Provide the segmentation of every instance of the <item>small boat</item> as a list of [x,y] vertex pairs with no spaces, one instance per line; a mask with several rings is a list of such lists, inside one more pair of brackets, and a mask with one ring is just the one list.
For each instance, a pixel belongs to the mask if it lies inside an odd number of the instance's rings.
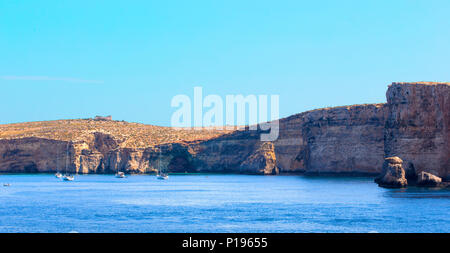
[[161,180],[165,180],[169,179],[169,176],[166,174],[157,174],[157,179]]
[[74,176],[69,174],[67,174],[68,167],[69,151],[69,143],[67,143],[66,160],[65,173],[63,177],[61,178],[65,181],[74,181]]
[[63,178],[64,181],[73,181],[74,180],[74,176],[70,175],[64,175]]
[[58,171],[55,175],[56,178],[61,178],[64,176],[59,172]]
[[159,149],[158,166],[158,171],[157,176],[156,174],[157,179],[161,180],[165,180],[169,179],[169,176],[165,169],[161,167],[161,148]]
[[4,183],[3,186],[5,187],[9,187],[11,185],[8,183]]
[[115,175],[116,178],[126,178],[126,176],[124,172],[117,172]]

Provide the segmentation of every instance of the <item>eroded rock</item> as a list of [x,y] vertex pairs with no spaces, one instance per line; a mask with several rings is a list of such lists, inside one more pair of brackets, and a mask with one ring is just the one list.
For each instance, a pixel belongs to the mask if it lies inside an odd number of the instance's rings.
[[272,142],[263,142],[256,151],[247,158],[241,165],[241,172],[250,173],[255,173],[267,175],[275,175],[279,173],[278,169],[276,165],[275,148]]
[[407,186],[407,180],[405,176],[405,171],[402,166],[403,162],[401,158],[397,157],[389,157],[385,159],[383,165],[382,172],[379,177],[376,178],[375,181],[380,187],[393,188],[402,188]]
[[424,186],[435,187],[441,184],[442,180],[441,178],[434,175],[430,173],[422,171],[422,172],[419,173],[417,179],[417,186]]

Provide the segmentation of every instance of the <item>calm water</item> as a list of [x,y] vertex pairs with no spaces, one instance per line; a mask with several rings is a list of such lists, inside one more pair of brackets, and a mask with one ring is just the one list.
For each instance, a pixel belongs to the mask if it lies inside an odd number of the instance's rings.
[[[48,174],[31,175],[0,175],[0,232],[200,232],[401,232],[450,232],[450,191],[413,188],[402,190],[385,189],[377,187],[371,178],[346,178],[287,176],[209,175],[172,175],[168,181],[157,180],[154,176],[142,175],[119,179],[111,175],[89,175],[77,176],[74,182],[64,182]],[[3,183],[10,183],[11,187],[3,187]]]

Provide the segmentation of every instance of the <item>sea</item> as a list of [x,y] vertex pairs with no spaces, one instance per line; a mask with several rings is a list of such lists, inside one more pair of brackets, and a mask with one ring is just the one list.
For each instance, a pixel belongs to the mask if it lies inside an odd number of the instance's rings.
[[171,174],[169,180],[159,180],[153,175],[130,175],[125,178],[117,178],[112,175],[76,175],[74,181],[64,181],[51,174],[0,174],[0,233],[24,232],[29,233],[96,233],[100,232],[113,233],[119,232],[148,233],[171,232],[224,232],[239,233],[244,232],[343,233],[371,233],[450,232],[450,189],[440,189],[411,187],[404,189],[387,189],[378,187],[370,177],[320,177],[296,175],[274,176],[216,174]]

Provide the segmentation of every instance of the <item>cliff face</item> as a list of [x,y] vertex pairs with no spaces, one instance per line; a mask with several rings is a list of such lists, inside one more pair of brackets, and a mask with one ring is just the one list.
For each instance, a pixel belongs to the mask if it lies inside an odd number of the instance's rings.
[[277,165],[280,172],[289,173],[294,173],[305,172],[307,168],[306,166],[307,144],[307,140],[304,136],[303,128],[305,121],[305,116],[309,112],[305,112],[282,119],[279,122],[279,138],[274,142]]
[[15,139],[9,140],[0,140],[0,172],[24,172],[28,173],[45,172],[52,172],[58,170],[65,170],[67,165],[68,170],[73,170],[74,160],[74,148],[67,142],[30,137],[30,138]]
[[449,154],[450,84],[414,83],[399,84],[395,83],[389,87],[387,94],[387,104],[375,104],[348,106],[320,109],[302,113],[280,120],[280,129],[279,138],[273,142],[260,142],[260,132],[246,129],[233,131],[199,130],[182,130],[115,121],[72,120],[68,121],[38,122],[6,125],[0,126],[0,172],[33,172],[112,173],[119,171],[130,173],[146,173],[155,172],[159,166],[165,167],[171,172],[218,172],[260,174],[296,173],[301,172],[309,173],[380,174],[385,156],[400,156],[404,161],[405,170],[414,167],[416,172],[427,171],[445,178],[449,176],[450,158]]
[[280,120],[280,137],[274,142],[277,161],[277,165],[281,172],[305,172],[311,174],[329,173],[356,174],[375,174],[380,171],[383,161],[383,132],[386,109],[382,103],[372,105],[359,105],[320,109],[299,114]]
[[305,165],[307,173],[334,173],[365,174],[378,174],[381,170],[384,156],[383,147],[383,134],[385,115],[385,107],[381,104],[374,105],[363,105],[333,108],[314,111],[305,115],[305,120],[302,129],[305,146],[297,157]]
[[72,173],[113,173],[119,170],[131,173],[144,173],[156,171],[160,160],[173,170],[178,171],[192,170],[193,162],[189,153],[193,151],[187,143],[193,146],[197,143],[216,138],[225,134],[235,132],[227,130],[199,130],[177,129],[117,121],[101,121],[89,119],[82,120],[66,120],[22,123],[5,125],[0,125],[0,172],[54,172],[58,171]]
[[172,172],[221,172],[255,174],[274,174],[290,172],[325,173],[375,173],[381,170],[383,158],[383,130],[384,114],[383,105],[361,105],[317,110],[296,115],[280,120],[280,137],[272,143],[259,141],[260,132],[245,130],[230,132],[208,140],[161,144],[148,147],[131,148],[123,145],[127,140],[118,139],[111,134],[94,131],[81,140],[73,141],[58,141],[41,138],[4,140],[0,143],[0,171],[19,172],[41,172],[64,171],[75,173],[113,173],[117,171],[124,171],[128,173],[148,173],[157,171],[159,164]]
[[450,85],[441,83],[394,83],[388,88],[387,95],[388,116],[386,121],[385,134],[385,142],[384,144],[386,156],[397,156],[402,158],[406,168],[414,168],[417,173],[425,171],[448,179],[450,166],[450,152],[449,148],[450,138]]

